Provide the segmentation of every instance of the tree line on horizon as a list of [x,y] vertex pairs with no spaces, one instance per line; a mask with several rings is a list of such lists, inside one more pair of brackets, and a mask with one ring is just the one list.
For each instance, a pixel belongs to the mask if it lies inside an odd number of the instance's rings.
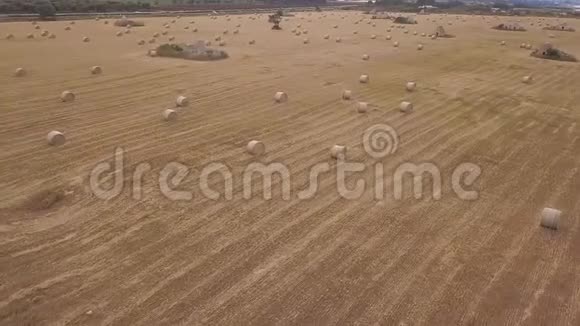
[[38,13],[39,15],[48,17],[53,16],[58,12],[97,12],[120,11],[126,11],[147,10],[152,8],[151,3],[138,1],[116,1],[112,0],[102,1],[80,0],[0,0],[0,13]]

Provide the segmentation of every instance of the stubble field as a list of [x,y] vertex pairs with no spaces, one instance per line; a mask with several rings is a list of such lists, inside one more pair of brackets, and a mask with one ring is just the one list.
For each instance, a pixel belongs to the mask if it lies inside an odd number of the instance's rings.
[[[539,45],[547,41],[572,54],[580,55],[579,33],[543,31],[535,17],[522,18],[426,15],[417,17],[419,24],[388,30],[393,23],[357,13],[330,12],[284,18],[282,31],[272,31],[265,16],[249,19],[250,15],[210,17],[144,18],[145,25],[117,38],[120,29],[103,21],[39,22],[40,31],[30,23],[1,23],[0,34],[14,33],[14,40],[0,39],[0,321],[1,325],[232,325],[313,324],[406,325],[578,325],[580,321],[580,240],[578,222],[580,187],[579,64],[535,59],[520,43]],[[441,199],[414,199],[409,181],[402,200],[393,199],[393,172],[403,163],[431,162],[440,168],[443,185]],[[174,36],[177,43],[212,39],[221,33],[230,59],[212,62],[196,62],[147,56],[146,51]],[[250,199],[242,198],[242,173],[251,162],[284,163],[291,173],[291,199],[282,199],[279,178],[273,179],[273,199],[264,201],[259,191]],[[124,149],[124,190],[111,200],[98,199],[90,188],[89,173],[101,161],[111,162],[116,148]],[[346,144],[348,161],[364,163],[366,170],[348,176],[347,185],[352,188],[357,180],[365,180],[368,189],[355,201],[339,196],[329,147]],[[197,185],[201,169],[214,161],[227,165],[234,175],[233,200],[205,198]],[[360,141],[365,130],[378,123],[390,124],[400,136],[398,151],[379,160],[366,154]],[[159,173],[169,162],[179,162],[192,170],[178,188],[194,192],[191,200],[171,201],[159,191]],[[481,166],[482,174],[469,189],[479,191],[478,200],[461,200],[450,187],[453,169],[465,161]],[[316,197],[301,201],[296,193],[308,187],[310,166],[327,161],[333,170],[320,176]],[[563,210],[560,231],[539,227],[539,214],[545,206]],[[148,163],[152,170],[145,173],[141,199],[134,200],[133,172],[139,163]],[[385,165],[385,198],[377,201],[373,190],[376,163]],[[173,107],[178,95],[188,96],[190,105],[179,109],[177,121],[163,122],[162,111]],[[255,158],[244,151],[248,140],[257,139],[266,144],[266,154]],[[68,141],[62,147],[49,146],[44,138],[51,129],[64,132]],[[527,32],[492,31],[492,25],[520,20]],[[420,33],[432,34],[440,24],[456,38],[431,40]],[[399,113],[398,104],[406,99],[416,106],[413,113]],[[76,93],[76,101],[63,104],[59,96],[65,89]],[[224,190],[222,177],[213,174],[209,180],[215,190]],[[288,103],[273,103],[277,90],[288,93]],[[369,102],[369,112],[356,113],[357,101]],[[156,44],[136,45],[163,31]],[[342,90],[353,90],[353,101],[341,100]],[[18,66],[27,69],[26,77],[11,76]],[[56,35],[55,40],[39,36],[43,28]],[[405,91],[407,81],[417,81],[415,92]],[[99,64],[102,75],[91,75],[89,68]],[[371,76],[368,84],[358,83],[361,73]],[[520,82],[526,74],[535,77],[530,85]],[[579,29],[577,20],[559,20]],[[289,31],[296,28],[309,33],[296,36]],[[427,191],[433,182],[425,180]]]

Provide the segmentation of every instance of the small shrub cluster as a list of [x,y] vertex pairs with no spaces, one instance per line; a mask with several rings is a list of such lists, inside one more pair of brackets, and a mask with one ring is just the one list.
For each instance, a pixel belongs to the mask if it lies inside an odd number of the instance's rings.
[[188,60],[209,61],[219,60],[228,58],[228,54],[222,50],[212,49],[205,46],[204,42],[201,41],[194,44],[161,44],[156,50],[157,56],[163,57],[180,58]]

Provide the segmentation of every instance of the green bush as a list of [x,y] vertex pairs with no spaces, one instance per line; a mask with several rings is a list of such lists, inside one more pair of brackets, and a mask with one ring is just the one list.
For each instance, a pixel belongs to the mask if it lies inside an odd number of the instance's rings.
[[48,19],[53,18],[56,14],[56,10],[52,3],[48,0],[35,0],[34,5],[34,11],[39,14],[40,18],[43,19]]
[[558,50],[552,48],[548,48],[546,51],[546,55],[550,57],[559,58],[560,58],[560,54]]

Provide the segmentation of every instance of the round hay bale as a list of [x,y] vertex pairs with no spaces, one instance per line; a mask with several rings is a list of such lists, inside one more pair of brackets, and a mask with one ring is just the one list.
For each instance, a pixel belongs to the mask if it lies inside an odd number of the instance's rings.
[[369,55],[367,54],[363,54],[362,57],[362,59],[366,61],[370,59]]
[[368,110],[368,103],[366,102],[358,102],[357,107],[357,112],[360,113],[366,113]]
[[145,45],[146,41],[144,40],[139,40],[137,44],[141,46],[144,45]]
[[410,92],[413,92],[414,91],[416,87],[416,83],[414,82],[407,82],[406,85],[406,90]]
[[247,144],[246,149],[249,154],[250,154],[258,156],[264,154],[266,149],[265,146],[262,142],[256,140],[252,140]]
[[189,29],[189,26],[185,26],[184,29],[187,30]]
[[119,37],[123,36],[123,32],[122,31],[118,31],[116,34],[117,37]]
[[525,76],[522,78],[522,82],[526,84],[530,84],[533,80],[533,77],[531,76]]
[[25,69],[20,67],[15,70],[14,75],[16,77],[24,77],[27,73]]
[[309,44],[309,40],[310,39],[307,38],[303,39],[303,44]]
[[50,131],[47,135],[47,141],[49,145],[54,146],[60,146],[65,144],[66,140],[66,139],[63,133],[58,131]]
[[434,40],[436,40],[438,38],[436,34],[432,34],[434,35],[431,35],[431,39]]
[[170,36],[168,39],[168,41],[174,41],[175,39],[175,37],[174,36]]
[[343,90],[342,95],[342,99],[345,100],[350,100],[352,97],[352,91],[350,90]]
[[279,91],[277,93],[276,91],[274,98],[277,103],[280,103],[287,102],[288,98],[287,94],[283,92]]
[[214,38],[214,42],[215,40],[216,42],[221,40],[221,36],[220,35],[216,35]]
[[359,77],[359,82],[364,84],[368,83],[370,79],[368,75],[364,74]]
[[520,48],[526,48],[526,43],[521,43],[520,46]]
[[40,28],[39,24],[38,26],[37,24],[34,28],[35,30],[39,30]]
[[295,34],[296,36],[300,36],[301,35],[301,31],[297,31]]
[[549,34],[548,37],[551,38],[555,38],[555,35],[553,34]]
[[124,34],[130,34],[131,32],[132,31],[128,28],[124,30]]
[[151,39],[147,42],[150,44],[156,43],[156,39],[154,38]]
[[223,35],[227,35],[229,32],[227,29],[223,31]]
[[354,30],[356,31],[353,31],[354,36],[355,35],[358,34],[358,31]]
[[296,29],[292,29],[290,32],[294,34],[296,33]]
[[189,102],[189,99],[187,97],[183,96],[178,96],[176,100],[176,105],[179,107],[183,107],[188,106]]
[[212,44],[211,41],[207,40],[204,42],[205,46],[210,46]]
[[167,110],[163,111],[163,117],[165,121],[175,121],[177,118],[177,113],[175,110],[169,109],[165,109]]
[[330,152],[331,158],[336,159],[345,159],[346,155],[346,148],[345,146],[337,145],[333,145],[335,146],[331,147]]
[[60,97],[62,102],[71,102],[75,100],[76,96],[73,92],[67,90],[62,92]]
[[336,43],[341,43],[341,38],[339,37],[338,36],[335,40]]
[[42,37],[44,37],[48,36],[49,32],[47,30],[43,30],[41,34]]
[[408,113],[413,111],[413,104],[409,102],[405,101],[403,101],[402,103],[401,101],[399,108],[401,112]]
[[157,38],[161,35],[157,32],[153,34],[153,38]]
[[561,211],[551,208],[544,208],[542,211],[540,224],[542,227],[554,230],[558,230],[559,228],[560,221]]
[[419,32],[415,31],[414,30],[413,35],[417,36],[415,35],[418,35],[418,33]]
[[329,39],[330,36],[327,34],[326,34],[322,37],[325,39]]
[[75,25],[75,21],[71,21],[70,24],[71,25]]
[[391,40],[392,38],[392,36],[390,35],[388,35],[384,38],[387,40]]
[[377,36],[373,34],[372,36],[371,34],[371,39],[374,39],[372,40],[376,39]]
[[506,41],[501,41],[500,44],[501,46],[505,46],[506,45]]
[[239,30],[237,29],[236,28],[233,32],[234,36],[235,35],[239,34]]
[[226,45],[226,44],[225,40],[221,40],[218,44],[221,48],[222,47]]
[[423,44],[418,44],[417,46],[417,50],[422,50],[423,48]]
[[408,34],[409,31],[408,30],[404,30],[403,34],[404,32],[404,34]]
[[251,40],[247,43],[249,43],[249,45],[251,45],[255,44],[255,40]]
[[198,32],[198,29],[197,28],[193,28],[192,31],[193,32]]
[[303,34],[307,35],[308,34],[308,30],[303,30],[302,33]]
[[399,46],[399,42],[398,41],[394,41],[396,42],[393,42],[393,46],[397,48]]
[[27,39],[34,39],[34,35],[32,34],[28,34],[27,37]]
[[86,37],[83,37],[82,41],[86,43],[90,42],[90,39],[89,38],[85,36]]
[[148,52],[148,56],[153,57],[157,57],[157,51],[155,50],[149,50]]
[[5,37],[6,40],[10,40],[14,39],[14,35],[12,34],[7,34]]
[[109,24],[109,21],[104,21],[104,24],[107,25]]
[[160,33],[162,34],[160,35],[166,36],[164,35],[168,35],[168,31],[164,31]]
[[69,26],[67,26],[63,29],[66,31],[70,31],[71,29],[71,27]]
[[50,39],[55,39],[56,37],[56,35],[51,33],[48,37]]
[[102,68],[99,66],[93,66],[92,68],[91,66],[90,72],[91,70],[91,74],[96,75],[100,75],[102,72]]

